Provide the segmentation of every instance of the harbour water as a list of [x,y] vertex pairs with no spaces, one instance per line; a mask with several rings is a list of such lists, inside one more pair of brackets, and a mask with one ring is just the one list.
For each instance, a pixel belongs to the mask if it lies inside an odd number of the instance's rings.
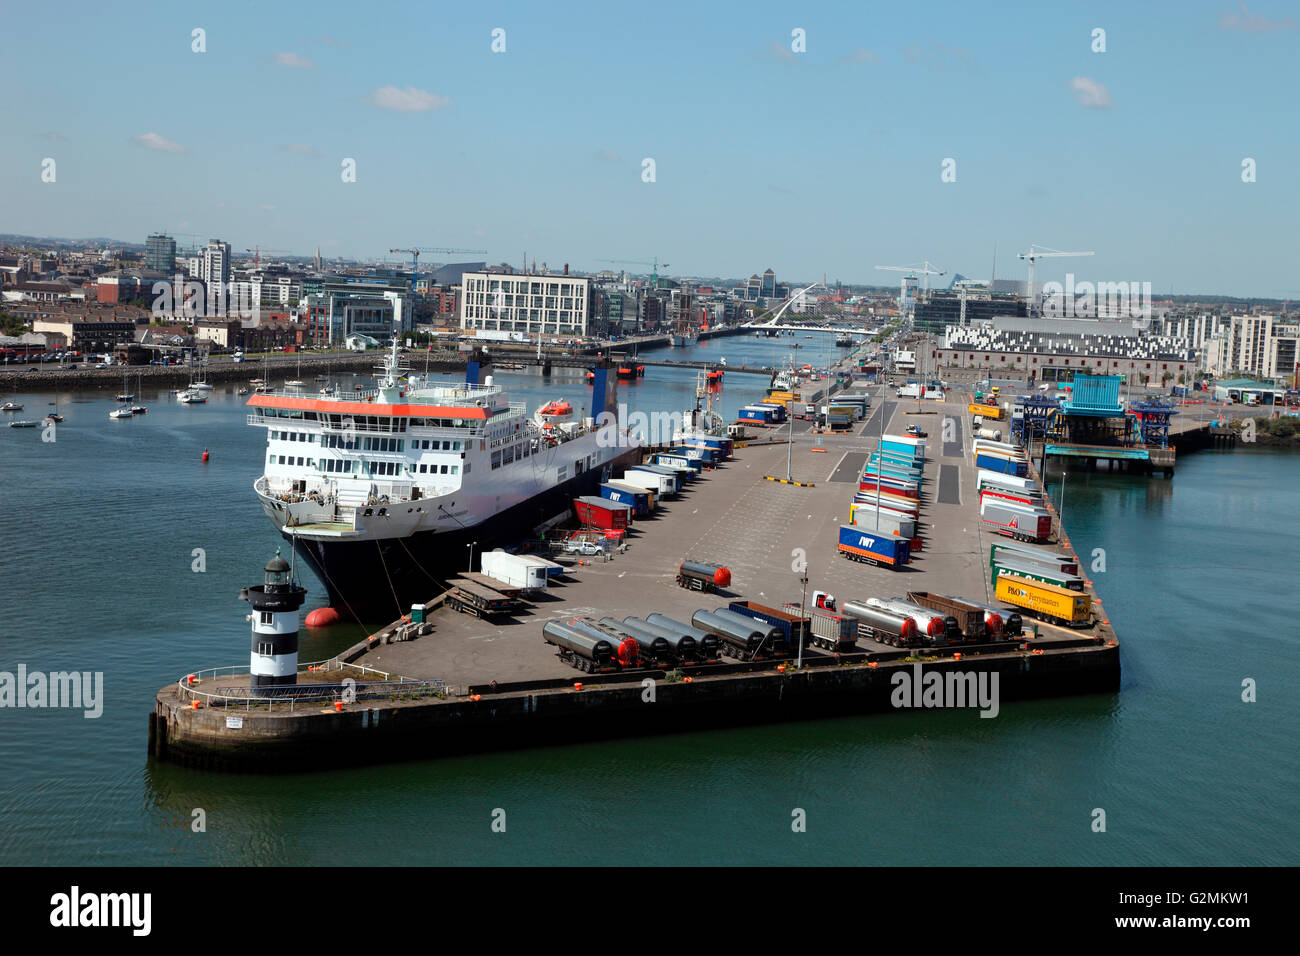
[[[50,444],[35,430],[0,429],[0,478],[7,526],[0,561],[0,669],[103,671],[105,702],[98,720],[71,710],[0,710],[0,853],[8,863],[188,864],[553,863],[1292,864],[1300,830],[1292,809],[1300,762],[1290,737],[1300,715],[1300,633],[1287,604],[1298,556],[1297,454],[1247,449],[1186,455],[1172,480],[1071,473],[1065,480],[1064,520],[1079,554],[1106,567],[1090,572],[1123,645],[1124,687],[1118,695],[1007,704],[993,721],[969,712],[928,711],[699,733],[273,778],[204,773],[146,762],[145,719],[158,686],[192,669],[238,663],[247,652],[246,606],[235,600],[280,541],[252,498],[265,435],[244,423],[243,399],[219,387],[206,405],[188,407],[146,391],[147,416],[110,422],[111,395],[58,395],[65,421]],[[630,409],[678,412],[694,404],[694,372],[651,367],[642,381],[619,388]],[[783,364],[794,341],[733,338],[655,354],[655,358],[727,357],[729,364]],[[517,399],[581,401],[583,375],[559,371],[547,382],[534,373],[498,373]],[[345,625],[304,639],[301,660],[322,659],[358,639],[358,628]],[[763,394],[765,378],[728,375],[721,398],[724,416]],[[819,337],[799,352],[799,365],[833,353]],[[37,418],[54,395],[18,394]],[[1245,679],[1257,681],[1257,703],[1241,702]],[[791,832],[796,808],[807,814],[807,832]],[[1091,830],[1096,808],[1106,811],[1106,833]],[[321,592],[309,578],[309,608],[320,605]],[[203,810],[207,832],[193,832],[195,810]],[[506,833],[491,828],[497,810],[505,811]],[[1053,471],[1050,491],[1059,502],[1062,476]]]

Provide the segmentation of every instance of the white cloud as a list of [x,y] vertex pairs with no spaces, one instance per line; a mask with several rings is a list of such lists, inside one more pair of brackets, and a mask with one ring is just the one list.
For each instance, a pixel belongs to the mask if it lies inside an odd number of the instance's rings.
[[150,149],[175,153],[185,153],[185,148],[179,144],[169,140],[154,132],[137,135],[133,138],[136,143]]
[[282,146],[285,151],[302,155],[313,156],[319,155],[319,152],[312,145],[305,143],[292,143]]
[[598,157],[604,160],[612,162],[621,162],[621,157],[617,152],[607,149],[602,149],[597,152]]
[[405,112],[429,112],[445,107],[451,103],[450,98],[442,97],[428,91],[410,87],[403,90],[391,85],[377,88],[368,98],[370,103],[379,108]]
[[853,53],[842,58],[843,62],[856,63],[876,63],[880,62],[880,58],[874,51],[864,48],[856,49]]
[[310,60],[293,52],[282,52],[275,53],[274,58],[275,62],[282,66],[299,69],[307,69],[314,68],[315,64]]
[[1113,100],[1109,91],[1105,85],[1088,77],[1074,77],[1070,85],[1080,106],[1091,109],[1107,109],[1113,106]]
[[1274,20],[1269,20],[1256,14],[1251,13],[1243,2],[1239,4],[1240,10],[1240,15],[1226,14],[1220,19],[1220,29],[1250,32],[1264,32],[1285,29],[1293,29],[1296,25],[1296,21],[1289,17],[1284,17]]

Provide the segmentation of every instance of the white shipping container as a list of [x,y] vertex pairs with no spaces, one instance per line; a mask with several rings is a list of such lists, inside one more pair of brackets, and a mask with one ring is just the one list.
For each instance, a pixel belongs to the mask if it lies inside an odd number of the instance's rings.
[[547,587],[547,577],[546,568],[540,564],[534,564],[522,556],[514,555],[498,549],[481,554],[481,565],[483,573],[512,587],[521,589],[542,590]]

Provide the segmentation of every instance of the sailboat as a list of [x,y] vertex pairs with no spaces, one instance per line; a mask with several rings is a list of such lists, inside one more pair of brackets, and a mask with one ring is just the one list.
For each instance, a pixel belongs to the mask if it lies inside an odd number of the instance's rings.
[[134,399],[134,395],[127,391],[127,375],[124,370],[123,377],[123,389],[121,393],[116,396],[117,401],[124,403],[128,403]]
[[58,413],[58,405],[57,400],[48,404],[54,407],[54,411],[47,415],[44,420],[43,424],[60,423],[64,421],[64,417]]
[[[304,384],[299,377],[286,381],[284,384],[286,388],[298,389],[303,387]],[[301,376],[301,359],[299,356],[297,366],[297,375]]]
[[116,409],[110,411],[109,417],[113,419],[123,419],[132,417],[132,411],[129,402],[135,397],[127,391],[127,379],[125,371],[123,377],[123,391],[117,396],[117,400],[122,404]]
[[[143,414],[147,412],[147,407],[142,404],[132,404],[131,409],[133,415]],[[137,378],[137,394],[142,394],[141,381],[142,373],[138,373]]]

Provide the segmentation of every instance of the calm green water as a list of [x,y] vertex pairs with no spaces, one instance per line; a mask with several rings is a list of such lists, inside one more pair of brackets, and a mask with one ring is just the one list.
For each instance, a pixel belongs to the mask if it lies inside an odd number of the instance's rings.
[[[1300,716],[1298,632],[1288,598],[1295,587],[1298,455],[1243,450],[1185,456],[1173,481],[1069,475],[1065,519],[1078,551],[1106,550],[1107,571],[1092,574],[1123,644],[1124,687],[1118,695],[1007,705],[995,721],[968,712],[904,714],[691,734],[279,778],[206,774],[146,762],[146,719],[157,687],[194,668],[240,662],[247,651],[246,606],[234,599],[279,542],[251,496],[264,436],[245,425],[241,398],[217,390],[207,406],[185,407],[146,392],[147,417],[110,422],[111,397],[59,395],[66,421],[52,445],[35,432],[0,428],[0,497],[6,526],[0,551],[0,669],[103,671],[106,703],[97,721],[73,711],[0,710],[0,857],[7,863],[231,864],[326,863],[895,863],[1294,864],[1300,831],[1293,808],[1300,769],[1292,733]],[[693,374],[652,368],[649,379],[621,391],[633,408],[682,409],[693,394]],[[735,363],[785,360],[790,341],[734,340],[706,347]],[[580,396],[581,380],[530,379],[502,376],[530,400]],[[762,394],[763,378],[729,375],[722,403],[727,413]],[[325,657],[358,637],[346,627],[304,641],[303,660]],[[1239,701],[1245,677],[1258,680],[1258,704]],[[1107,810],[1107,834],[1088,828],[1095,807]],[[791,833],[792,809],[807,811],[807,833]],[[206,811],[207,833],[190,832],[193,809]],[[207,572],[191,571],[195,547],[206,550]],[[507,832],[491,832],[492,813],[506,811]],[[54,396],[26,394],[29,415]]]

